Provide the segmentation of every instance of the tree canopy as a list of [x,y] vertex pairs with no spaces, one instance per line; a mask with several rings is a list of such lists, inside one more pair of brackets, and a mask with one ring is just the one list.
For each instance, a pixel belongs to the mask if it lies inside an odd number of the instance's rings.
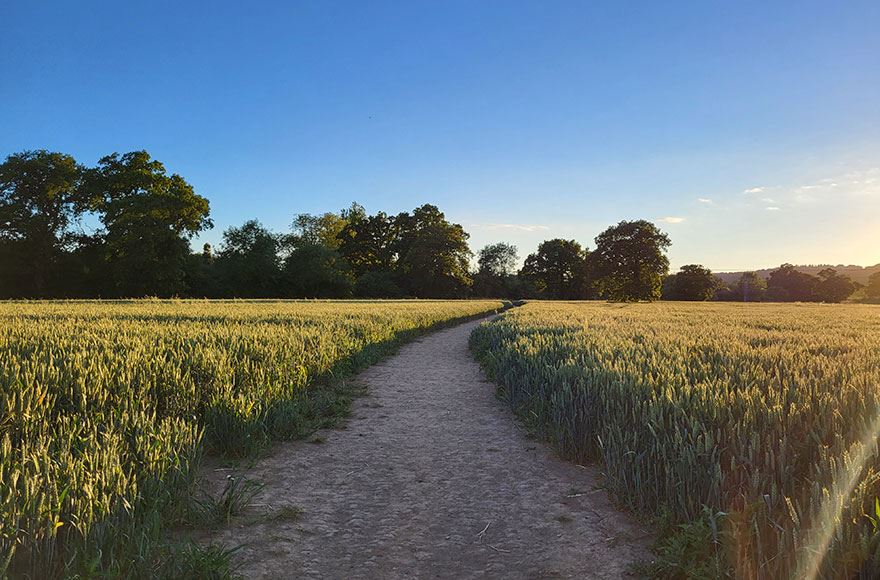
[[53,276],[65,250],[75,241],[76,234],[70,227],[81,218],[88,205],[81,187],[82,167],[69,155],[41,150],[23,152],[11,155],[0,166],[0,269],[9,272],[17,272],[18,276],[3,276],[0,280],[0,292],[10,295],[41,297],[53,294],[55,280]]
[[467,243],[468,235],[461,225],[450,223],[436,206],[427,204],[415,209],[412,214],[400,213],[395,220],[398,237],[395,245],[398,258],[396,265],[398,284],[412,295],[417,297],[450,298],[464,296],[471,283],[469,271],[469,262],[472,254]]
[[872,274],[869,278],[868,283],[866,287],[866,295],[869,301],[880,301],[880,272]]
[[746,302],[753,301],[760,301],[764,298],[767,288],[767,281],[760,277],[754,272],[744,272],[741,276],[736,286],[736,294],[735,299]]
[[518,261],[518,252],[516,247],[508,243],[500,242],[485,246],[478,252],[477,270],[473,277],[473,291],[477,296],[518,298],[522,293],[521,286],[518,282],[515,269]]
[[586,285],[587,252],[576,240],[556,239],[543,241],[539,246],[537,252],[528,256],[520,272],[521,276],[531,283],[539,296],[554,299],[576,299],[584,297]]
[[686,265],[681,267],[679,272],[668,277],[663,283],[663,298],[669,300],[704,301],[712,299],[719,286],[719,281],[710,270],[700,265]]
[[223,234],[223,243],[215,263],[217,274],[226,293],[235,297],[252,298],[268,298],[277,296],[281,274],[279,257],[280,243],[279,237],[268,230],[255,220],[251,220],[237,228],[228,228]]
[[109,270],[109,284],[106,290],[112,296],[168,296],[186,293],[184,265],[190,252],[189,239],[195,234],[211,227],[208,200],[194,192],[194,188],[178,174],[167,175],[163,163],[152,159],[146,151],[135,151],[123,155],[113,154],[102,158],[96,167],[85,172],[83,186],[92,210],[99,214],[105,229],[100,236]]
[[337,212],[293,214],[288,232],[275,233],[254,219],[225,230],[217,251],[206,243],[195,253],[190,246],[196,236],[212,227],[209,201],[179,174],[171,173],[145,150],[107,155],[90,168],[80,164],[69,154],[39,150],[10,154],[0,166],[0,298],[177,296],[262,298],[281,297],[447,298],[486,297],[563,299],[654,300],[660,297],[671,300],[812,301],[839,302],[850,299],[880,300],[880,274],[874,274],[864,288],[832,267],[811,275],[788,263],[770,272],[767,279],[749,271],[727,287],[705,267],[691,263],[669,277],[666,253],[672,241],[653,223],[643,220],[618,222],[597,236],[592,253],[574,239],[545,239],[516,272],[520,254],[514,245],[500,241],[483,246],[473,264],[468,233],[433,204],[425,204],[400,214],[370,213],[356,202]]
[[670,238],[652,223],[644,220],[637,221],[622,221],[616,225],[608,228],[595,239],[596,245],[592,258],[597,286],[601,297],[616,301],[656,300],[660,296],[663,278],[668,272],[669,262],[665,252],[671,244]]

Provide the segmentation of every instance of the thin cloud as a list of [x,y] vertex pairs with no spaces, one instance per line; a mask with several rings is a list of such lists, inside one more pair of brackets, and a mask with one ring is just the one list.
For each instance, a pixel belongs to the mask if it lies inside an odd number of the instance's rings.
[[684,222],[687,219],[683,217],[671,216],[667,216],[658,219],[658,221],[669,224],[676,224]]
[[743,191],[743,194],[753,194],[760,193],[764,192],[766,188],[762,186],[763,187],[755,187],[747,189]]
[[777,206],[769,206],[765,208],[768,211],[780,211],[781,208]]
[[542,231],[550,230],[549,226],[537,224],[521,224],[499,223],[491,223],[489,224],[473,224],[473,227],[490,231],[505,230],[509,230],[529,232]]
[[768,198],[762,198],[761,201],[767,203],[775,203],[775,200],[772,198],[766,197]]
[[710,205],[714,203],[712,199],[708,198],[706,198],[700,197],[702,198],[697,198],[697,201],[704,204],[708,204]]
[[803,184],[783,189],[783,193],[796,202],[806,204],[839,199],[847,197],[851,198],[862,197],[873,197],[880,196],[880,182],[878,178],[880,174],[880,168],[876,167],[852,171],[845,174],[827,178],[811,183]]

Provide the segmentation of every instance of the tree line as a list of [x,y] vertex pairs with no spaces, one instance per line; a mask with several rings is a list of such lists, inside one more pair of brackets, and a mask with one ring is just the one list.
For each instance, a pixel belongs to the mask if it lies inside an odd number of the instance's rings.
[[[163,164],[143,151],[107,155],[90,168],[66,154],[41,150],[11,154],[0,166],[0,298],[234,297],[243,298],[395,298],[406,297],[433,298],[494,297],[559,299],[654,300],[813,300],[838,302],[854,292],[855,283],[831,270],[812,277],[785,264],[766,281],[748,273],[731,289],[702,266],[690,265],[670,277],[666,252],[672,241],[648,220],[622,221],[597,236],[592,251],[574,240],[554,239],[542,242],[518,270],[517,247],[500,241],[480,249],[474,269],[466,230],[459,224],[451,223],[437,207],[429,204],[395,215],[368,212],[356,203],[339,212],[295,215],[288,232],[272,232],[255,220],[225,230],[218,248],[205,244],[200,252],[191,251],[192,237],[212,227],[209,202],[178,174],[168,174]],[[866,289],[880,297],[880,275]]]
[[734,284],[727,284],[707,269],[699,265],[684,265],[679,272],[665,278],[661,298],[669,300],[711,300],[757,302],[815,302],[838,303],[851,298],[858,291],[862,292],[864,301],[880,302],[880,272],[872,274],[866,287],[854,281],[848,276],[838,273],[834,268],[826,268],[813,275],[798,270],[796,266],[787,263],[772,271],[766,279],[753,272],[744,272]]

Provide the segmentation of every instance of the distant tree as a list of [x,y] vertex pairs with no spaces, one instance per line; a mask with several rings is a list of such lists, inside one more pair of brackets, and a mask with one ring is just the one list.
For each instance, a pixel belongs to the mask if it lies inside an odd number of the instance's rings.
[[503,242],[488,245],[480,250],[478,260],[478,272],[501,277],[508,276],[514,273],[517,260],[518,260],[518,252],[516,246]]
[[469,236],[459,224],[450,223],[436,206],[427,204],[417,208],[411,213],[401,213],[394,220],[398,236],[395,246],[397,255],[396,272],[399,285],[410,295],[425,298],[451,298],[464,296],[472,283],[468,270],[471,254],[467,241]]
[[223,288],[224,295],[247,298],[266,298],[279,296],[280,266],[279,251],[280,245],[279,236],[272,233],[255,220],[251,220],[237,228],[228,228],[223,234],[223,243],[214,265]]
[[216,259],[210,244],[205,243],[201,252],[191,253],[188,257],[185,268],[187,293],[189,296],[202,298],[227,296],[217,276],[215,265]]
[[866,298],[870,301],[875,302],[880,301],[880,272],[876,272],[869,277],[867,286],[866,287]]
[[710,270],[700,265],[686,265],[681,267],[679,272],[667,278],[667,283],[664,284],[664,293],[663,298],[669,300],[702,301],[711,300],[720,284],[719,280],[714,276]]
[[596,248],[591,257],[591,263],[597,277],[597,284],[601,297],[616,301],[655,300],[660,297],[663,277],[667,274],[669,264],[665,253],[671,242],[667,235],[659,230],[655,225],[647,221],[622,221],[618,224],[610,227],[596,238]]
[[837,271],[831,268],[825,268],[819,272],[817,276],[820,281],[816,285],[816,291],[818,300],[830,303],[838,303],[843,301],[850,297],[859,286],[849,276],[837,274]]
[[392,272],[396,264],[396,247],[399,242],[396,221],[383,212],[370,216],[361,209],[357,211],[344,213],[345,224],[337,236],[339,242],[338,249],[341,256],[347,261],[355,275],[359,277],[368,272]]
[[736,293],[736,290],[729,284],[719,277],[716,277],[720,285],[716,289],[711,300],[718,301],[732,302],[740,300]]
[[820,280],[816,277],[799,271],[792,265],[786,263],[770,273],[767,283],[767,298],[772,301],[812,301],[816,299],[818,287]]
[[576,240],[553,239],[542,242],[539,246],[537,252],[528,256],[520,272],[520,276],[533,285],[540,296],[553,299],[579,299],[585,297],[586,275],[586,260],[588,254]]
[[298,247],[284,260],[284,273],[285,296],[304,298],[346,298],[352,295],[355,279],[348,264],[337,251],[320,244],[311,244]]
[[40,297],[64,291],[51,286],[57,281],[58,266],[65,250],[70,250],[76,234],[70,229],[88,207],[80,186],[83,168],[69,155],[41,150],[11,154],[0,166],[0,295]]
[[304,214],[298,214],[294,219],[292,226],[293,232],[289,241],[291,247],[297,247],[306,244],[319,244],[334,250],[339,249],[341,241],[339,237],[348,222],[347,215],[363,214],[363,208],[357,204],[352,204],[351,208],[339,213],[327,212],[320,215]]
[[195,234],[212,226],[209,216],[209,201],[195,192],[192,186],[177,174],[167,175],[164,166],[145,151],[135,151],[123,155],[113,154],[100,159],[97,167],[86,171],[83,190],[89,195],[92,209],[99,213],[106,230],[103,236],[112,294],[119,296],[169,296],[186,293],[186,264],[190,255],[189,240]]
[[516,284],[515,268],[518,257],[517,248],[513,245],[502,242],[485,246],[479,253],[478,262],[478,269],[474,276],[473,290],[475,295],[489,297],[514,297]]
[[737,282],[735,289],[736,299],[745,302],[751,302],[762,301],[765,296],[767,288],[767,282],[755,272],[744,272]]

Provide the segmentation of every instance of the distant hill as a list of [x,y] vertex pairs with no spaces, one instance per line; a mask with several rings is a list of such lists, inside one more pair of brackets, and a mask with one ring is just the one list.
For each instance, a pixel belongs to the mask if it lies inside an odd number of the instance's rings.
[[[836,270],[840,274],[848,275],[852,280],[861,284],[867,284],[868,278],[873,274],[880,271],[880,264],[872,266],[865,267],[854,265],[836,265],[824,264],[822,265],[796,265],[795,268],[799,271],[809,274],[814,275],[826,268],[831,268]],[[722,279],[725,283],[730,284],[735,283],[744,272],[716,272],[715,275]],[[760,269],[755,271],[759,276],[766,279],[775,268]]]

